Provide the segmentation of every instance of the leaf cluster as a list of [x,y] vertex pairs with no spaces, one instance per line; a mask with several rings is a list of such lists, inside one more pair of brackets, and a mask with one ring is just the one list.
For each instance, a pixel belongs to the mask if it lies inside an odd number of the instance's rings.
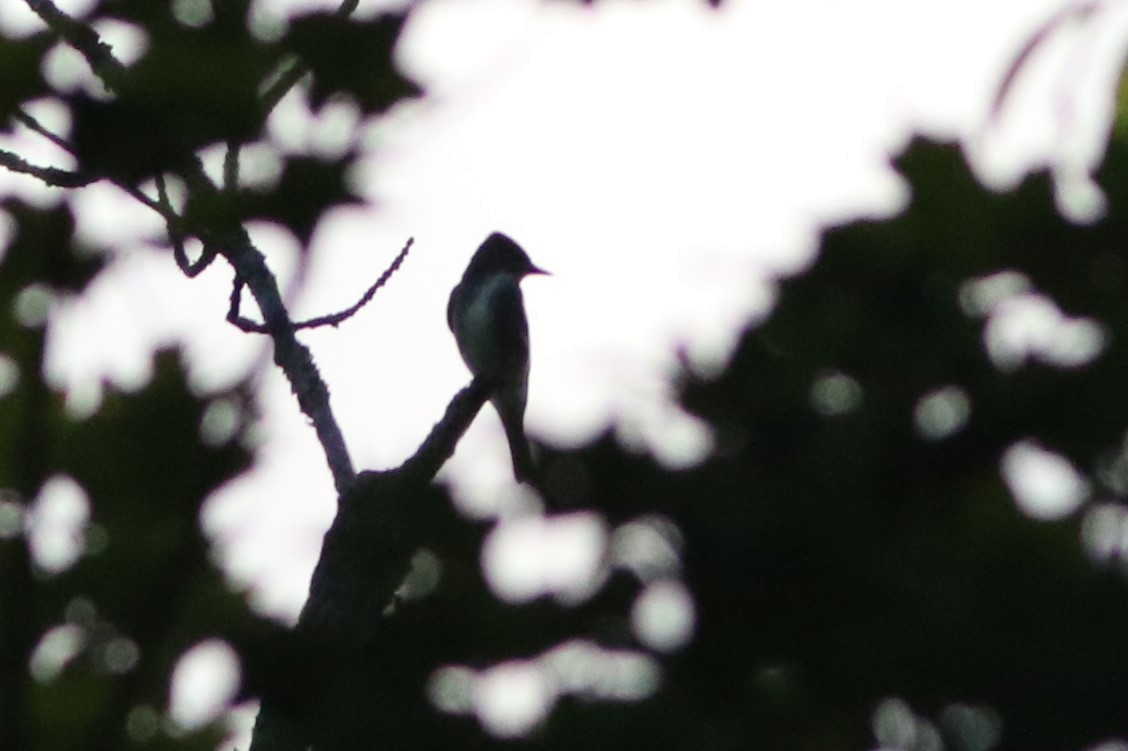
[[[43,382],[44,324],[27,311],[82,292],[102,266],[100,257],[74,239],[74,221],[67,207],[39,210],[11,200],[4,207],[15,229],[0,264],[0,296],[5,314],[0,320],[0,340],[15,382],[0,401],[0,484],[9,527],[0,543],[0,660],[2,667],[0,725],[6,748],[124,748],[139,739],[130,736],[127,719],[140,708],[160,713],[166,705],[170,673],[183,652],[204,639],[220,638],[240,647],[268,640],[280,629],[253,616],[242,597],[232,592],[215,566],[197,523],[200,504],[211,491],[249,466],[250,454],[234,440],[211,446],[200,441],[200,424],[208,403],[190,392],[179,360],[169,352],[158,356],[152,381],[141,391],[126,394],[109,389],[97,414],[84,421],[68,415],[61,396]],[[57,572],[43,570],[32,557],[30,542],[47,520],[41,516],[44,487],[59,477],[75,483],[85,498],[88,521],[78,529],[81,555],[75,564]],[[44,646],[50,632],[69,631],[74,653],[61,661]],[[178,748],[214,748],[216,727],[179,739]]]
[[[779,305],[769,320],[745,332],[730,365],[715,378],[683,377],[681,403],[716,430],[717,453],[697,468],[677,471],[623,450],[610,436],[574,450],[545,449],[543,494],[553,522],[581,509],[599,514],[614,541],[633,525],[650,525],[679,554],[659,575],[625,565],[609,541],[599,586],[577,604],[546,596],[519,606],[497,599],[480,564],[493,525],[461,518],[444,492],[410,472],[354,474],[328,406],[327,389],[295,333],[272,276],[241,227],[248,217],[274,218],[306,242],[325,209],[354,200],[345,179],[354,157],[287,156],[275,184],[253,191],[237,182],[240,146],[262,138],[265,119],[280,96],[307,75],[314,108],[342,96],[371,116],[418,92],[390,62],[404,14],[356,23],[345,12],[302,16],[279,38],[258,34],[248,25],[248,0],[213,2],[210,21],[188,25],[162,0],[104,0],[80,21],[61,16],[48,0],[30,0],[52,31],[0,46],[0,115],[34,128],[22,105],[51,93],[40,71],[50,45],[62,39],[83,54],[106,92],[62,94],[73,119],[74,180],[0,152],[0,164],[58,185],[109,179],[164,216],[182,268],[194,274],[220,255],[235,269],[233,300],[250,288],[265,323],[244,329],[269,334],[303,411],[311,417],[342,493],[306,609],[294,632],[258,618],[216,569],[197,520],[204,498],[251,464],[237,433],[217,443],[201,440],[209,400],[191,392],[175,355],[158,355],[151,383],[133,394],[109,390],[96,415],[72,418],[43,374],[46,316],[52,302],[83,293],[104,265],[104,253],[78,243],[71,209],[4,202],[10,232],[0,260],[0,492],[0,748],[211,748],[220,725],[185,734],[161,727],[138,730],[137,711],[163,712],[171,670],[186,649],[210,637],[230,643],[243,662],[242,696],[262,698],[295,734],[321,748],[491,748],[515,743],[546,748],[856,748],[1077,749],[1128,735],[1123,709],[1128,705],[1124,528],[1128,482],[1126,381],[1128,150],[1114,141],[1100,177],[1110,202],[1106,218],[1091,226],[1070,225],[1055,214],[1049,177],[1038,174],[1002,196],[980,187],[955,148],[918,141],[896,162],[913,191],[908,209],[890,220],[857,222],[826,233],[817,262],[806,274],[779,282]],[[479,677],[497,665],[524,666],[539,674],[554,701],[541,724],[519,741],[495,739],[473,718],[474,690],[436,700],[436,678],[451,668]],[[1089,500],[1074,513],[1043,521],[1022,514],[1001,467],[1009,450],[1035,444],[1071,463],[1087,484]],[[997,354],[1000,305],[1023,297],[1054,306],[1063,320],[1094,322],[1101,346],[1085,357],[1030,349],[1006,359]],[[82,556],[62,572],[46,572],[33,557],[32,506],[49,479],[69,477],[89,502]],[[693,638],[666,652],[643,639],[631,613],[653,584],[681,583],[692,599]],[[145,30],[149,50],[128,69],[116,61],[89,24],[111,18]],[[659,684],[601,687],[592,676],[625,656],[656,668]],[[50,634],[62,627],[75,636],[76,651],[49,671],[32,669]],[[974,289],[1002,273],[1023,281],[1000,302],[974,305]],[[219,142],[231,155],[222,186],[202,172],[198,153]],[[939,394],[958,395],[943,429],[930,426],[924,406]],[[561,648],[580,644],[597,658],[560,667]],[[184,207],[174,207],[163,182],[174,175],[187,187]],[[200,262],[188,263],[181,243],[194,235],[206,246]],[[245,388],[224,397],[252,421]],[[256,747],[288,748],[263,734]],[[155,176],[156,197],[141,190]]]

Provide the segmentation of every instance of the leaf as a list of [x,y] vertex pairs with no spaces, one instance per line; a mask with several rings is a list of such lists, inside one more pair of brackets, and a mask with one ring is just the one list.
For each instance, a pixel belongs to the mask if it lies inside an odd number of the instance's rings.
[[335,206],[361,204],[362,200],[353,193],[348,185],[347,173],[356,155],[349,154],[339,159],[325,160],[314,157],[292,156],[285,161],[281,177],[275,186],[263,193],[251,191],[244,192],[239,199],[239,212],[243,217],[271,219],[289,228],[306,247],[323,214]]
[[352,21],[330,13],[313,13],[294,19],[283,43],[301,57],[313,72],[312,103],[319,109],[333,94],[342,93],[352,96],[366,114],[381,114],[400,101],[421,95],[421,88],[397,71],[393,56],[394,46],[402,30],[408,14],[384,14],[371,21]]
[[48,209],[38,209],[11,197],[0,205],[15,223],[15,233],[0,263],[3,270],[0,280],[0,295],[10,297],[31,283],[42,283],[59,292],[81,292],[102,268],[105,262],[97,250],[78,243],[74,238],[75,221],[70,208],[64,204]]
[[[158,356],[154,378],[143,390],[129,395],[110,391],[98,413],[88,420],[55,427],[49,448],[53,466],[76,480],[92,502],[90,534],[101,542],[70,569],[39,583],[34,604],[40,630],[56,624],[80,597],[88,614],[74,623],[81,629],[83,652],[55,684],[36,695],[40,722],[49,723],[37,732],[58,737],[119,739],[113,748],[125,744],[128,713],[136,706],[164,707],[172,669],[183,652],[201,640],[220,636],[242,644],[273,628],[253,615],[242,597],[231,592],[214,566],[199,526],[200,507],[210,493],[248,466],[251,457],[237,442],[213,447],[202,443],[199,433],[205,402],[191,393],[178,360],[169,353]],[[105,658],[113,643],[133,645],[135,661],[115,670]],[[199,736],[186,736],[175,748],[195,748],[214,741],[211,728]],[[60,701],[76,701],[64,725],[50,708]]]
[[48,94],[48,88],[41,75],[42,60],[53,41],[52,36],[44,32],[19,40],[5,39],[0,46],[0,129],[7,131],[10,127],[10,117],[23,102]]
[[74,146],[84,169],[133,182],[162,171],[181,171],[190,165],[199,148],[217,142],[252,140],[260,131],[264,117],[258,89],[277,59],[277,50],[248,33],[244,22],[224,15],[225,23],[216,22],[197,30],[171,23],[156,27],[147,54],[130,68],[124,84],[108,102],[77,94],[70,99],[74,118]]

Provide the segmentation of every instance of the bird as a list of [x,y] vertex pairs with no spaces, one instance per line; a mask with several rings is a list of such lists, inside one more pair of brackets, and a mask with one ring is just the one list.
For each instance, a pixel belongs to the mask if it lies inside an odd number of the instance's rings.
[[499,232],[494,232],[485,239],[473,255],[460,281],[451,292],[447,308],[447,322],[454,336],[463,360],[476,379],[481,379],[489,390],[489,398],[501,420],[509,445],[515,479],[522,483],[534,473],[534,461],[524,427],[530,357],[528,326],[520,283],[527,275],[549,275],[546,271],[534,265],[524,250],[514,240]]

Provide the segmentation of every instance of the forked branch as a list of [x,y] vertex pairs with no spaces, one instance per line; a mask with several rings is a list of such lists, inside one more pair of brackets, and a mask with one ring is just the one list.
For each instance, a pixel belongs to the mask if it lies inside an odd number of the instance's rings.
[[[397,256],[371,287],[367,290],[355,304],[345,310],[291,324],[294,330],[310,329],[326,326],[336,327],[355,314],[372,299],[378,290],[385,285],[400,267],[411,249],[414,239],[409,238]],[[248,333],[269,333],[267,326],[244,317],[240,313],[242,290],[244,283],[237,277],[233,284],[227,320],[241,330]]]

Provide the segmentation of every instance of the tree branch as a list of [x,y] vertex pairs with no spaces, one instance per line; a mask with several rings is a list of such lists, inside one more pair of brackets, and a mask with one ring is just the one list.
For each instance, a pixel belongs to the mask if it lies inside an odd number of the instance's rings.
[[70,154],[74,155],[74,148],[64,139],[51,131],[40,123],[34,116],[22,109],[17,109],[14,115],[16,120]]
[[226,320],[237,328],[246,333],[268,333],[265,325],[258,323],[240,315],[239,310],[241,306],[242,293],[245,283],[237,274],[233,280],[232,289],[229,299],[229,307]]
[[118,91],[124,82],[127,72],[125,66],[113,56],[111,46],[104,42],[93,29],[60,11],[52,0],[24,0],[28,7],[55,33],[83,56],[93,71],[111,91]]
[[231,139],[227,144],[224,157],[223,172],[223,179],[222,188],[226,193],[234,195],[238,190],[240,168],[239,155],[241,146],[240,142]]
[[13,172],[34,176],[47,185],[52,187],[75,188],[84,186],[96,181],[98,178],[79,173],[52,167],[46,167],[31,164],[14,153],[4,150],[0,150],[0,165]]
[[[169,196],[163,174],[156,179],[157,198],[150,197],[135,186],[114,182],[164,218],[176,263],[187,276],[196,276],[220,254],[232,265],[234,276],[228,319],[242,329],[269,334],[274,347],[274,361],[286,377],[302,411],[311,421],[331,471],[339,500],[337,517],[328,534],[298,629],[299,635],[311,637],[314,643],[332,646],[347,660],[356,641],[334,642],[335,636],[356,636],[372,624],[372,607],[385,608],[406,573],[412,544],[408,537],[397,537],[396,509],[408,508],[445,460],[486,399],[485,389],[473,384],[461,392],[415,456],[391,473],[368,473],[361,489],[341,431],[330,406],[329,391],[308,349],[295,337],[298,329],[340,324],[361,310],[400,268],[414,242],[409,240],[391,264],[354,306],[337,313],[294,324],[286,310],[276,279],[240,222],[191,232],[205,244],[202,256],[193,263],[185,251],[186,229]],[[94,30],[59,11],[52,0],[24,0],[54,33],[78,51],[111,91],[121,90],[128,72]],[[252,743],[253,749],[302,749],[308,745],[294,729],[293,720],[270,696],[265,696]],[[239,145],[229,143],[222,188],[212,184],[197,161],[184,175],[190,194],[238,190]],[[46,181],[76,187],[96,180],[52,168],[32,167],[14,155],[0,155],[4,167],[36,175]],[[296,59],[286,65],[276,81],[263,94],[264,113],[268,113],[307,72],[303,63]],[[264,321],[259,325],[239,315],[243,287],[250,289]],[[24,123],[70,152],[70,146],[30,119]],[[342,569],[357,566],[362,575],[374,576],[369,587]],[[343,0],[337,12],[346,17],[355,10],[358,0]],[[333,618],[333,612],[352,612],[365,617],[342,621]]]
[[205,246],[217,248],[235,270],[237,290],[244,285],[249,288],[263,314],[266,330],[275,345],[274,361],[283,370],[302,411],[311,421],[325,453],[338,495],[345,492],[355,480],[355,472],[342,435],[329,403],[329,392],[317,369],[309,350],[296,339],[295,328],[283,303],[276,279],[267,267],[264,256],[251,242],[243,226],[237,226],[227,236],[211,241],[205,238]]
[[[97,181],[101,177],[54,167],[33,165],[14,153],[0,149],[0,165],[14,172],[31,175],[39,179],[47,185],[55,187],[72,188],[82,187]],[[21,109],[17,109],[13,116],[15,120],[70,154],[74,154],[73,147],[62,138],[48,129],[29,113]]]
[[194,263],[189,260],[184,246],[185,239],[184,234],[180,227],[181,222],[172,205],[167,189],[167,185],[163,173],[158,173],[155,179],[158,195],[158,201],[163,210],[162,214],[165,218],[168,237],[173,250],[174,259],[181,271],[190,278],[194,278],[207,268],[217,256],[217,252],[211,246],[205,245],[200,257]]
[[[61,187],[81,187],[103,179],[103,175],[93,175],[71,172],[52,167],[38,167],[38,173],[29,172],[31,166],[19,157],[12,154],[10,159],[23,164],[23,168],[13,164],[3,164],[13,171],[35,174],[50,185],[56,184],[44,179],[39,173],[59,179],[66,179],[66,175],[74,175],[76,180],[81,179],[85,181],[73,184],[57,183]],[[176,223],[180,221],[170,203],[152,199],[137,187],[117,179],[110,180],[136,200],[159,214],[169,223]],[[75,153],[73,146],[60,136],[52,132],[25,110],[18,109],[13,117],[31,130],[72,155]]]
[[[263,112],[269,114],[285,95],[308,73],[308,69],[300,59],[295,57],[282,64],[283,68],[276,79],[263,94]],[[340,18],[349,18],[359,5],[359,0],[343,0],[336,12]]]
[[[316,328],[328,325],[335,327],[357,313],[365,305],[372,300],[376,292],[383,287],[400,267],[413,245],[414,239],[410,238],[390,265],[353,306],[339,312],[306,320],[292,324],[295,330]],[[242,285],[236,279],[231,295],[227,320],[245,333],[267,333],[266,326],[240,315]]]
[[[275,278],[266,265],[264,257],[251,243],[244,227],[238,225],[209,232],[200,238],[204,243],[204,255],[194,264],[188,261],[183,245],[184,235],[179,229],[181,220],[172,207],[166,191],[158,180],[159,199],[154,200],[134,186],[116,183],[139,201],[156,211],[166,220],[178,265],[191,277],[201,272],[217,254],[223,254],[235,270],[237,293],[244,283],[251,291],[263,315],[265,332],[271,336],[275,349],[275,362],[284,372],[304,414],[310,418],[325,453],[338,493],[343,493],[355,480],[355,472],[342,435],[329,404],[328,389],[317,370],[309,351],[295,339],[295,328],[284,306]],[[51,0],[25,0],[26,4],[60,37],[82,54],[94,71],[111,90],[117,90],[124,82],[128,71],[112,54],[111,48],[89,27],[61,12]],[[72,174],[50,168],[34,168],[13,155],[7,155],[5,165],[10,169],[33,173],[43,179],[59,180],[68,185],[85,184],[94,180],[79,183]],[[216,191],[198,159],[185,176],[191,191]],[[225,164],[225,175],[236,175],[237,163]],[[341,12],[350,12],[355,3],[345,0]]]
[[409,477],[418,483],[429,483],[445,463],[452,457],[459,441],[489,397],[490,389],[481,378],[475,378],[471,383],[456,394],[449,404],[442,418],[435,426],[413,455],[392,471]]
[[[321,684],[303,691],[299,697],[269,694],[262,697],[262,706],[255,725],[250,751],[304,751],[311,747],[319,748],[324,735],[340,731],[334,717],[347,711],[322,698],[340,695],[338,685],[348,683],[350,670],[371,640],[378,637],[379,626],[409,570],[411,558],[425,537],[426,513],[420,513],[422,504],[429,502],[430,481],[450,455],[488,397],[489,389],[477,379],[454,396],[443,416],[414,455],[395,470],[360,473],[352,487],[340,497],[336,517],[326,534],[321,555],[310,584],[310,594],[295,629],[299,645],[314,645],[323,657],[309,679]],[[326,660],[340,661],[326,668]]]
[[388,282],[401,266],[413,245],[414,239],[409,238],[400,252],[389,266],[376,281],[353,306],[337,313],[312,319],[296,324],[296,328],[313,328],[328,325],[335,327],[356,313],[365,305],[372,300],[376,292]]

